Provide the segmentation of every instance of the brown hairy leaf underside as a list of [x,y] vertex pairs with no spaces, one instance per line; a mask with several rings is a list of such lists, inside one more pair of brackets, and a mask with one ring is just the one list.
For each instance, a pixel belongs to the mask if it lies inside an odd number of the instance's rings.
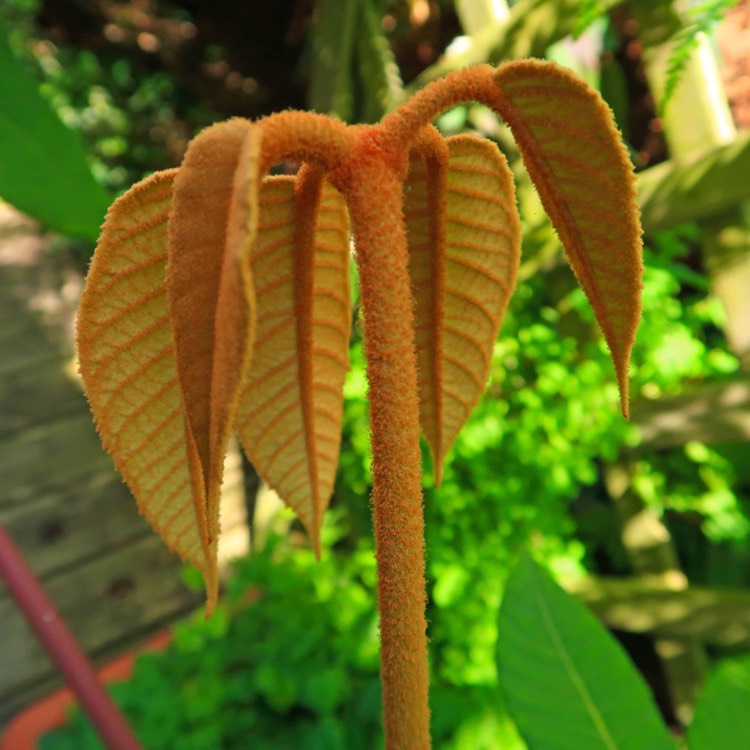
[[186,431],[174,352],[173,336],[165,284],[167,257],[167,227],[175,170],[157,173],[137,184],[113,204],[108,213],[86,283],[78,318],[78,353],[80,370],[102,441],[138,501],[140,511],[168,545],[184,559],[193,563],[208,577],[209,566],[194,505],[189,470],[185,457]]
[[260,198],[260,218],[258,238],[250,255],[258,310],[255,348],[251,369],[242,389],[236,428],[244,450],[258,472],[302,520],[318,550],[321,517],[331,495],[338,459],[343,404],[342,397],[343,380],[348,369],[350,314],[348,271],[349,253],[348,217],[342,196],[312,172],[303,170],[299,177],[273,177],[265,179]]
[[411,285],[415,301],[415,336],[419,369],[420,422],[431,451],[437,484],[440,483],[444,458],[483,392],[489,374],[494,343],[515,282],[520,255],[521,233],[511,172],[505,159],[493,143],[472,135],[449,137],[445,151],[427,146],[412,157],[406,185],[405,216],[409,239]]
[[[350,325],[348,277],[349,227],[347,204],[357,204],[359,233],[384,248],[366,252],[381,268],[392,262],[390,243],[408,241],[408,280],[414,304],[420,426],[431,449],[438,484],[446,454],[480,396],[488,377],[494,341],[515,281],[520,245],[520,227],[509,168],[495,145],[470,135],[444,139],[428,122],[448,107],[472,98],[490,105],[506,120],[612,351],[625,412],[627,408],[627,364],[640,312],[640,234],[631,166],[602,98],[558,65],[522,60],[493,69],[483,66],[454,75],[426,90],[382,124],[351,129],[319,115],[286,112],[255,124],[237,119],[207,128],[192,142],[180,169],[154,175],[135,186],[110,209],[88,278],[78,325],[81,372],[102,439],[138,500],[139,507],[170,547],[199,567],[208,581],[209,610],[215,600],[219,494],[226,443],[233,428],[258,472],[303,521],[318,552],[322,517],[332,490],[338,458]],[[396,231],[400,216],[370,216],[380,197],[404,179],[404,231]],[[296,177],[264,178],[260,171],[286,157],[305,163]],[[366,163],[367,184],[358,185],[358,170]]]
[[571,266],[593,309],[611,352],[619,384],[623,414],[628,412],[628,364],[641,312],[640,297],[642,272],[641,235],[632,165],[614,124],[611,112],[599,95],[566,69],[534,61],[525,61],[499,67],[495,75],[500,95],[499,110],[513,132],[526,167],[536,186],[543,204],[559,235]]

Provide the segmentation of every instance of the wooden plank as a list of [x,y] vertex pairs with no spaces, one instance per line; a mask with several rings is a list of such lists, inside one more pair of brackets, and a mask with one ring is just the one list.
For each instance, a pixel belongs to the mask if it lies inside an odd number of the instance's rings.
[[678,396],[649,401],[642,399],[634,401],[631,408],[631,418],[641,432],[641,447],[660,448],[679,446],[691,440],[712,444],[713,443],[750,440],[750,378],[744,377],[698,387]]
[[[141,633],[150,625],[163,622],[200,603],[200,596],[186,590],[178,574],[178,561],[155,535],[149,534],[131,545],[118,549],[85,565],[51,578],[45,583],[45,589],[75,636],[88,653],[97,654],[122,641],[124,633]],[[2,628],[0,667],[0,720],[9,718],[18,707],[12,695],[54,676],[54,669],[30,632],[27,624],[10,599],[6,597],[0,600],[0,621]]]
[[111,550],[122,547],[137,538],[152,533],[147,523],[138,513],[135,501],[122,481],[110,470],[89,475],[72,487],[41,491],[33,501],[8,509],[2,515],[2,521],[37,577],[42,580],[57,572],[82,564]]
[[750,198],[750,181],[742,178],[750,172],[750,132],[738,134],[732,142],[695,154],[669,160],[646,170],[638,176],[637,185],[644,230],[650,233],[691,221],[696,221],[720,214]]
[[724,647],[750,647],[750,592],[743,590],[723,590],[695,587],[671,588],[663,581],[652,581],[641,578],[606,578],[590,576],[582,580],[564,583],[564,587],[586,604],[610,627],[633,633],[641,633],[670,638],[694,638],[712,645]]
[[112,471],[112,460],[102,448],[97,437],[91,417],[86,411],[20,432],[12,439],[0,441],[0,510],[7,507],[32,502],[42,493],[49,491],[65,491],[99,471]]
[[[71,295],[62,290],[69,271],[43,253],[25,257],[13,239],[7,244],[0,226],[0,485],[0,517],[75,635],[96,661],[110,658],[199,603],[202,597],[184,589],[179,574],[182,562],[169,551],[138,514],[136,503],[100,444],[86,400],[70,372]],[[0,589],[0,726],[32,699],[60,684],[60,679],[7,593]],[[230,451],[226,465],[222,501],[223,540],[220,545],[221,560],[244,553],[249,545],[239,453]]]
[[[11,694],[3,699],[3,703],[0,707],[0,735],[13,718],[19,714],[27,707],[48,696],[65,685],[58,673],[54,672],[33,683],[13,690]],[[189,609],[184,612],[176,612],[167,617],[164,622],[154,622],[138,633],[130,632],[120,641],[110,646],[105,647],[89,655],[96,667],[102,666],[121,655],[138,649],[152,636],[166,627],[178,617],[188,613]]]
[[45,355],[19,361],[14,360],[12,366],[6,361],[0,373],[0,412],[2,416],[0,423],[0,440],[14,438],[19,431],[71,415],[88,413],[88,406],[79,386],[74,382],[66,369],[71,365],[52,351]]

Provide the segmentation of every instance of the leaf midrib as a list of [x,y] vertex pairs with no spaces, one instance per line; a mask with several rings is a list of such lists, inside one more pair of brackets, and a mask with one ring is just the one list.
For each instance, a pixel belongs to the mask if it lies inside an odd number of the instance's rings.
[[606,746],[607,750],[618,750],[618,746],[608,729],[604,718],[597,708],[594,700],[588,690],[582,677],[576,668],[574,662],[564,644],[559,632],[556,627],[547,603],[537,584],[536,593],[540,612],[553,644],[582,702],[601,738]]

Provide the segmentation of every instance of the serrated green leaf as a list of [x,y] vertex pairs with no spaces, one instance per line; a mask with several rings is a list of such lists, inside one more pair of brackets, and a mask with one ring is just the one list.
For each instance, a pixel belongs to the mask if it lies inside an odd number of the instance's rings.
[[313,33],[313,63],[309,94],[310,107],[316,111],[333,115],[345,121],[351,121],[354,115],[354,102],[353,98],[354,84],[354,64],[355,38],[358,19],[360,15],[358,0],[351,0],[343,5],[336,0],[322,0],[318,4],[316,21]]
[[363,90],[363,102],[361,120],[365,122],[376,122],[387,112],[395,107],[403,98],[403,85],[395,56],[382,29],[379,16],[369,0],[362,0],[361,17],[362,27],[359,31],[357,52],[359,69],[359,83]]

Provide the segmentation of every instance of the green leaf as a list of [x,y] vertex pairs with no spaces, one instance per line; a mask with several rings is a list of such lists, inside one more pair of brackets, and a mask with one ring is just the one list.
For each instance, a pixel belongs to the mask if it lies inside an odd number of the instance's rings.
[[352,76],[355,38],[359,13],[359,1],[355,0],[342,4],[335,0],[322,0],[317,4],[316,15],[317,19],[313,32],[313,63],[310,82],[309,105],[315,111],[333,115],[345,121],[351,121],[355,113],[353,100],[354,80]]
[[6,29],[0,22],[0,196],[22,211],[38,219],[52,229],[66,234],[96,239],[111,197],[94,179],[87,164],[85,151],[78,134],[64,125],[39,93],[37,84],[21,62],[12,54]]
[[578,9],[576,13],[575,22],[572,35],[576,39],[580,38],[584,31],[598,18],[605,14],[606,10],[601,0],[580,0]]
[[674,750],[675,746],[659,716],[646,686],[622,650],[604,628],[584,606],[564,592],[528,557],[524,557],[510,577],[500,613],[497,657],[501,685],[507,697],[507,706],[530,750]]
[[737,4],[737,0],[710,0],[688,10],[689,19],[685,25],[674,37],[674,45],[668,61],[666,82],[662,96],[661,108],[663,112],[671,100],[691,57],[698,45],[702,34],[709,33],[714,25],[726,14],[729,9]]
[[708,680],[698,701],[693,722],[688,731],[688,750],[719,750],[723,748],[741,748],[750,747],[750,713],[748,709],[750,702],[750,658],[727,661],[721,664]]
[[377,122],[386,113],[392,109],[403,100],[403,85],[395,56],[383,31],[381,21],[382,16],[372,5],[371,0],[362,0],[361,20],[362,27],[358,29],[358,46],[357,50],[359,69],[359,82],[363,89],[361,120],[365,122]]

